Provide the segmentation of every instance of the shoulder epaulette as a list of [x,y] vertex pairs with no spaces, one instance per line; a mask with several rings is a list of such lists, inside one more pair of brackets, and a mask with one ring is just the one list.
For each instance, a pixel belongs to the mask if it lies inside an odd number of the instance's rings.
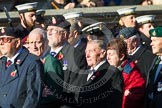
[[127,73],[128,74],[132,71],[133,67],[132,68],[129,62],[124,66],[123,72]]

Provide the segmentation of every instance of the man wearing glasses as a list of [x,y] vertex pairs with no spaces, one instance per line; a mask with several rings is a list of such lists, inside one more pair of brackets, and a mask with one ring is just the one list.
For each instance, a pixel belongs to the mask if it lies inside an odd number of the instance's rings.
[[39,102],[41,94],[42,86],[41,82],[43,73],[43,66],[39,59],[35,56],[29,53],[29,52],[26,48],[22,47],[21,40],[17,31],[13,28],[7,28],[3,35],[1,33],[0,40],[0,46],[1,52],[3,56],[1,60],[3,61],[0,65],[0,107],[3,108],[35,108],[39,106]]
[[[47,36],[49,43],[49,45],[51,48],[50,52],[52,56],[58,59],[61,63],[62,68],[64,72],[64,86],[68,85],[69,84],[74,85],[79,82],[75,82],[76,77],[75,77],[79,70],[85,68],[86,64],[85,57],[80,51],[80,50],[75,49],[74,47],[70,45],[67,41],[69,35],[70,23],[66,21],[64,17],[62,15],[58,15],[51,18],[48,23],[47,32]],[[66,92],[72,92],[67,90],[69,88],[65,87],[64,87]],[[65,98],[68,98],[68,94],[67,95],[66,93]],[[66,103],[66,100],[65,99],[62,100],[65,100],[63,103]],[[71,97],[72,99],[74,98],[72,97]],[[68,101],[67,103],[69,104]],[[74,103],[69,103],[72,104]]]

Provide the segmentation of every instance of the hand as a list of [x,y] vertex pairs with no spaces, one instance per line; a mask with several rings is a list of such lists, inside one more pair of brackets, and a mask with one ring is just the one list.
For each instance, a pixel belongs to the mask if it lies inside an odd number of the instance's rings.
[[152,5],[152,1],[150,0],[144,0],[141,5],[144,5],[142,6],[147,5]]
[[95,7],[97,5],[93,2],[88,2],[87,7]]
[[75,7],[75,3],[69,3],[63,8],[66,9],[73,9]]
[[95,7],[96,6],[95,2],[93,2],[89,0],[83,0],[80,4],[84,7]]
[[43,90],[42,96],[45,97],[47,97],[49,95],[53,95],[52,91],[46,86],[45,86]]
[[125,90],[124,95],[125,96],[127,96],[131,94],[132,93],[128,90]]

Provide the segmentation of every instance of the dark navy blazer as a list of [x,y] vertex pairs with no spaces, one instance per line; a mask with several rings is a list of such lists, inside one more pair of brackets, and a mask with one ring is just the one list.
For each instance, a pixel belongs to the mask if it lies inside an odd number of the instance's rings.
[[2,60],[2,62],[0,65],[0,107],[3,108],[34,108],[38,107],[41,95],[42,89],[41,78],[42,80],[43,74],[43,66],[40,60],[35,56],[29,53],[29,51],[25,48],[24,47],[22,51],[15,60],[14,64],[13,64],[6,69],[5,68],[5,61]]

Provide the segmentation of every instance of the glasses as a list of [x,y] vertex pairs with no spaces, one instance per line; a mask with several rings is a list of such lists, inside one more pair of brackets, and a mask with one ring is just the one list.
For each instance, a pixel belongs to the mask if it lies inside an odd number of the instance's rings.
[[11,43],[13,39],[17,39],[16,38],[6,37],[1,37],[0,40],[0,42],[9,43]]

